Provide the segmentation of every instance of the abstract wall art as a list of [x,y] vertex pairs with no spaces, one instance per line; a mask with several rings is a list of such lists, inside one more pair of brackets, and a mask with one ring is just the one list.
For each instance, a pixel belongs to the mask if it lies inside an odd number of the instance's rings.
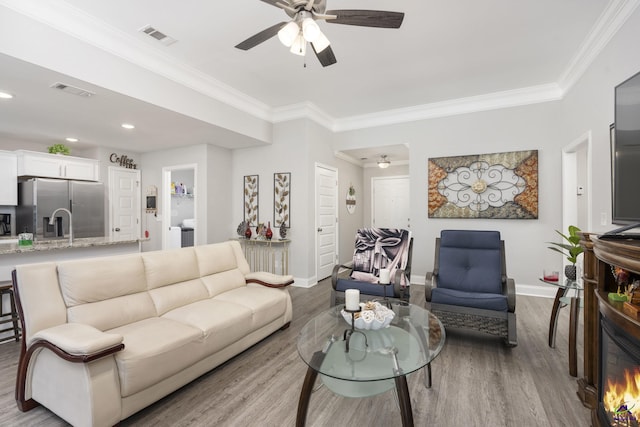
[[538,150],[434,158],[428,159],[428,218],[480,218],[503,219],[538,219]]

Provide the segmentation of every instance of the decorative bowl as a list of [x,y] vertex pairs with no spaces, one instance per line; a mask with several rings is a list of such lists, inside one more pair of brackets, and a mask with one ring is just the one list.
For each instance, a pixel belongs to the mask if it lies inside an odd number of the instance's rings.
[[[360,303],[362,311],[355,313],[354,327],[358,329],[369,330],[376,330],[388,327],[396,314],[393,311],[378,302],[368,302],[366,303]],[[341,313],[346,322],[351,326],[352,314],[343,309]]]

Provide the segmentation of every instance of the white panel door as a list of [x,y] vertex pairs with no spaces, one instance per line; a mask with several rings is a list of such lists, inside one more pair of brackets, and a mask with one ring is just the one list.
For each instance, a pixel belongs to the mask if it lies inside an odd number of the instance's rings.
[[112,239],[117,240],[131,240],[138,239],[140,235],[140,189],[139,185],[140,179],[140,172],[136,170],[132,170],[115,168],[109,168],[110,218],[111,218],[110,231]]
[[379,228],[393,228],[410,229],[410,182],[408,176],[395,176],[391,177],[376,177],[372,178],[372,218],[373,226]]
[[317,227],[316,252],[316,276],[318,281],[330,276],[337,259],[336,249],[337,233],[337,170],[326,167],[327,166],[316,165],[315,184],[316,182],[316,223]]

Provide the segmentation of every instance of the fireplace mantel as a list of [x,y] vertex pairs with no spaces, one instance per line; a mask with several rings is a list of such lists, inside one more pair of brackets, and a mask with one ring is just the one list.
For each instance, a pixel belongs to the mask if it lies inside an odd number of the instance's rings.
[[584,300],[584,376],[578,380],[578,395],[584,405],[592,409],[592,422],[594,426],[599,426],[596,411],[598,402],[599,348],[598,334],[599,328],[598,320],[600,309],[605,316],[636,337],[640,337],[640,322],[624,313],[622,309],[622,303],[612,303],[607,299],[608,292],[617,292],[617,285],[610,271],[612,264],[640,275],[640,241],[626,240],[601,240],[593,233],[583,233],[581,243],[584,250],[584,273],[583,278],[585,291]]

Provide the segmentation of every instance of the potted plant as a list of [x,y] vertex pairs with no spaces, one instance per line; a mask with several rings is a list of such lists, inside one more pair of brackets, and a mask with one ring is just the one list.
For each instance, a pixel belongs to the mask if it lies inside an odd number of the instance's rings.
[[566,235],[557,230],[554,230],[561,236],[562,236],[566,243],[546,242],[555,246],[549,246],[548,248],[564,255],[571,264],[566,266],[565,267],[565,277],[571,280],[576,280],[576,268],[575,264],[579,255],[583,253],[583,249],[580,245],[580,236],[577,234],[581,231],[577,226],[570,225],[568,228],[568,235]]
[[70,148],[63,144],[55,144],[53,145],[48,147],[48,152],[52,154],[58,154],[69,155],[71,151],[70,152]]

